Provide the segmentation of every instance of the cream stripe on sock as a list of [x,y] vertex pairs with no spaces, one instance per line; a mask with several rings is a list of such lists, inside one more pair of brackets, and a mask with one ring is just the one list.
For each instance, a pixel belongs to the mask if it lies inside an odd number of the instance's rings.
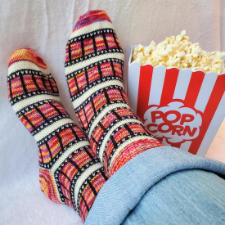
[[96,30],[101,29],[105,29],[109,28],[110,29],[114,29],[112,23],[108,21],[99,21],[101,22],[96,22],[89,25],[87,25],[84,27],[74,31],[71,36],[70,39],[71,39],[84,34],[89,33]]
[[105,115],[109,112],[119,107],[120,108],[126,108],[130,109],[129,105],[122,103],[116,103],[108,106],[103,110],[99,113],[99,114],[94,120],[90,128],[89,134],[88,137],[91,138],[92,133],[95,128]]
[[37,142],[44,138],[45,137],[53,132],[57,129],[66,124],[70,123],[74,123],[71,119],[67,118],[63,118],[59,120],[48,126],[44,129],[35,135],[34,136],[34,137],[36,141]]
[[41,95],[33,96],[23,100],[21,100],[13,105],[12,107],[15,112],[17,112],[23,109],[24,108],[28,107],[28,106],[36,103],[40,101],[47,100],[51,100],[60,101],[60,98],[57,96],[55,96],[45,94]]
[[48,75],[50,73],[48,69],[46,69],[39,67],[33,63],[28,61],[17,61],[10,65],[8,69],[8,73],[9,75],[17,71],[22,70],[34,70],[41,71],[43,73]]
[[131,122],[132,123],[136,123],[141,124],[141,121],[140,121],[136,119],[127,119],[123,120],[115,124],[107,133],[103,138],[103,140],[100,146],[99,157],[102,163],[103,161],[103,155],[106,148],[106,143],[107,145],[108,140],[110,140],[110,137],[115,130],[119,127],[123,125]]
[[112,58],[121,59],[119,60],[124,60],[124,55],[123,53],[119,53],[115,52],[117,53],[109,53],[101,55],[86,59],[87,60],[82,61],[72,65],[65,67],[65,72],[67,75],[77,70],[83,69],[85,67],[89,65],[97,62],[101,60]]
[[82,103],[86,101],[88,97],[89,97],[94,93],[103,88],[105,88],[112,85],[117,85],[121,87],[122,88],[124,88],[122,82],[118,80],[108,80],[110,81],[106,81],[98,84],[89,89],[76,99],[72,102],[74,109],[75,109],[81,105]]

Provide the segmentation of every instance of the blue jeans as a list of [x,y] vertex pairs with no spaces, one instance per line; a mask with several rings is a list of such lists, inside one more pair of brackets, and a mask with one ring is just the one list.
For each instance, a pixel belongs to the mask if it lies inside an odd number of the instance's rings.
[[151,225],[149,224],[158,225],[187,225],[198,225],[209,225],[213,224],[218,225],[225,225],[225,180],[213,173],[202,170],[186,170],[174,173],[160,181],[147,192],[139,203],[130,213],[124,221],[122,225]]
[[[118,224],[130,225],[169,224],[178,225],[189,224],[187,225],[198,224],[204,225],[211,224],[225,224],[225,164],[203,157],[195,156],[180,149],[174,148],[168,146],[164,146],[148,150],[132,159],[116,172],[104,185],[98,195],[85,221],[85,225],[120,225]],[[220,174],[221,178],[215,174]]]

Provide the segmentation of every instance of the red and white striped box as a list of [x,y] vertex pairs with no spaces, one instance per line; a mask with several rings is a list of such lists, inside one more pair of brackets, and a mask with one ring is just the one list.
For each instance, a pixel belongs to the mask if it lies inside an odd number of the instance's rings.
[[128,80],[128,96],[132,108],[143,121],[145,126],[150,130],[152,134],[160,140],[166,145],[169,145],[183,149],[193,154],[205,155],[217,131],[225,116],[225,74],[218,74],[215,72],[192,71],[191,69],[181,69],[174,67],[166,67],[161,65],[154,67],[148,64],[143,66],[136,62],[131,62],[134,47],[132,47],[129,61]]

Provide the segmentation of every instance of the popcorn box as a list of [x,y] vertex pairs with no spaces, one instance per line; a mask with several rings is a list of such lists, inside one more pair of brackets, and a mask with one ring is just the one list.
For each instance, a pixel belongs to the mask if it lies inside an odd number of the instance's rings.
[[169,145],[183,149],[193,154],[205,155],[225,115],[225,74],[218,74],[215,72],[192,71],[191,69],[180,69],[176,67],[167,67],[160,65],[155,67],[149,64],[143,66],[136,62],[131,62],[134,47],[131,48],[131,53],[129,61],[128,80],[128,95],[131,107],[141,119],[145,125],[155,137],[162,141],[164,145]]

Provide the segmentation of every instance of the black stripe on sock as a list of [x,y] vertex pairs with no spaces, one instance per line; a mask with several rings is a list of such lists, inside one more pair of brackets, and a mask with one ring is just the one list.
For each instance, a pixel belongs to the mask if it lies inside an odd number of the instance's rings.
[[85,74],[87,85],[89,85],[89,79],[86,67],[85,68]]
[[109,139],[111,139],[115,149],[119,148],[118,147],[116,142],[113,136],[111,136],[111,138]]
[[42,112],[38,107],[34,106],[34,109],[42,116],[46,123],[47,121],[48,123],[48,120]]
[[103,123],[99,122],[99,125],[104,132],[108,131],[107,130],[102,124]]
[[114,114],[118,120],[121,120],[121,118],[117,112],[116,111],[112,111],[112,114]]
[[98,70],[100,78],[102,78],[102,73],[101,68],[99,63],[98,66]]
[[124,126],[130,134],[131,135],[135,134],[133,132],[127,124],[124,125]]
[[[107,164],[106,167],[108,167],[109,163],[109,161],[107,160],[109,160],[107,156],[106,152],[104,152],[103,157],[103,159],[105,159]],[[109,155],[109,157],[110,157],[110,156]]]
[[112,35],[113,33],[113,37],[118,49],[120,49],[120,48],[115,36],[115,33],[113,31]]
[[55,110],[57,113],[61,115],[62,113],[60,111],[53,103],[49,102],[50,106],[52,106]]
[[52,157],[53,159],[52,154],[50,148],[47,142],[45,143],[48,151],[52,160]]
[[94,135],[91,136],[92,140],[96,143],[95,144],[99,145],[99,144],[95,139],[93,136]]
[[102,34],[106,48],[108,50],[109,49],[108,45],[105,34]]
[[70,128],[72,132],[76,139],[77,140],[79,141],[80,140],[78,136],[75,131],[74,131],[72,127]]
[[110,99],[108,95],[107,90],[104,89],[103,91],[107,101],[107,103],[110,103]]
[[111,60],[110,62],[113,73],[114,76],[116,76],[116,74],[113,63]]
[[108,179],[103,171],[101,169],[101,173],[105,180],[107,180]]
[[28,122],[32,127],[35,131],[36,128],[31,122],[25,114],[23,114],[23,116]]
[[25,95],[26,94],[28,94],[28,92],[26,88],[24,80],[23,81],[23,77],[20,73],[20,78]]
[[88,120],[85,112],[84,110],[84,115],[87,123],[88,125]]
[[[59,91],[57,85],[56,85],[55,85],[56,90],[55,93],[59,93]],[[52,78],[51,76],[51,78],[55,83],[56,84],[56,81],[53,76]]]
[[84,149],[88,156],[93,160],[94,160],[94,158],[91,153],[90,153],[86,147],[84,147]]
[[71,182],[70,178],[62,171],[60,170],[58,170],[59,172],[60,173],[64,176]]
[[49,78],[48,82],[49,80],[50,87],[52,92],[54,92],[53,85],[52,87],[51,80]]
[[60,185],[64,187],[64,189],[66,189],[69,193],[69,191],[65,186],[64,184],[58,181]]
[[67,159],[69,163],[70,162],[80,173],[82,173],[81,168],[70,158]]
[[56,132],[55,134],[59,142],[61,149],[62,151],[64,149],[62,141],[60,136],[59,133]]
[[62,196],[68,200],[66,201],[70,201],[70,199],[65,196],[65,195]]
[[71,54],[71,47],[69,43],[68,45],[68,49],[69,57],[69,61],[73,60],[72,59]]
[[82,53],[83,58],[85,55],[84,48],[84,44],[82,39],[81,41],[81,45]]
[[87,181],[95,196],[97,195],[97,191],[96,191],[91,182],[91,180],[90,182],[87,178]]
[[8,86],[9,84],[10,97],[13,98],[12,91],[11,83],[11,79],[10,78],[9,82]]
[[41,154],[42,164],[44,163],[42,153],[41,149],[39,147],[40,156]]
[[[74,77],[75,83],[77,87],[77,90],[80,91],[76,77],[75,75]],[[72,92],[71,95],[72,97]],[[70,89],[70,88],[69,87],[69,89]]]
[[[80,122],[82,123],[82,127],[84,127],[84,124],[81,118],[81,116],[79,115]],[[83,110],[82,110],[83,111]],[[84,112],[83,113],[84,113]]]
[[90,209],[88,206],[88,205],[84,198],[82,194],[81,193],[81,197],[84,202],[87,209],[88,212]]
[[44,86],[46,90],[48,90],[45,82],[44,76],[41,76],[42,81]]
[[37,89],[40,91],[41,89],[36,81],[35,77],[34,76],[36,75],[31,75],[33,81]]
[[96,114],[96,111],[94,103],[92,97],[91,99],[92,107],[95,114]]
[[93,41],[94,51],[97,52],[97,48],[96,44],[95,37],[93,37]]

